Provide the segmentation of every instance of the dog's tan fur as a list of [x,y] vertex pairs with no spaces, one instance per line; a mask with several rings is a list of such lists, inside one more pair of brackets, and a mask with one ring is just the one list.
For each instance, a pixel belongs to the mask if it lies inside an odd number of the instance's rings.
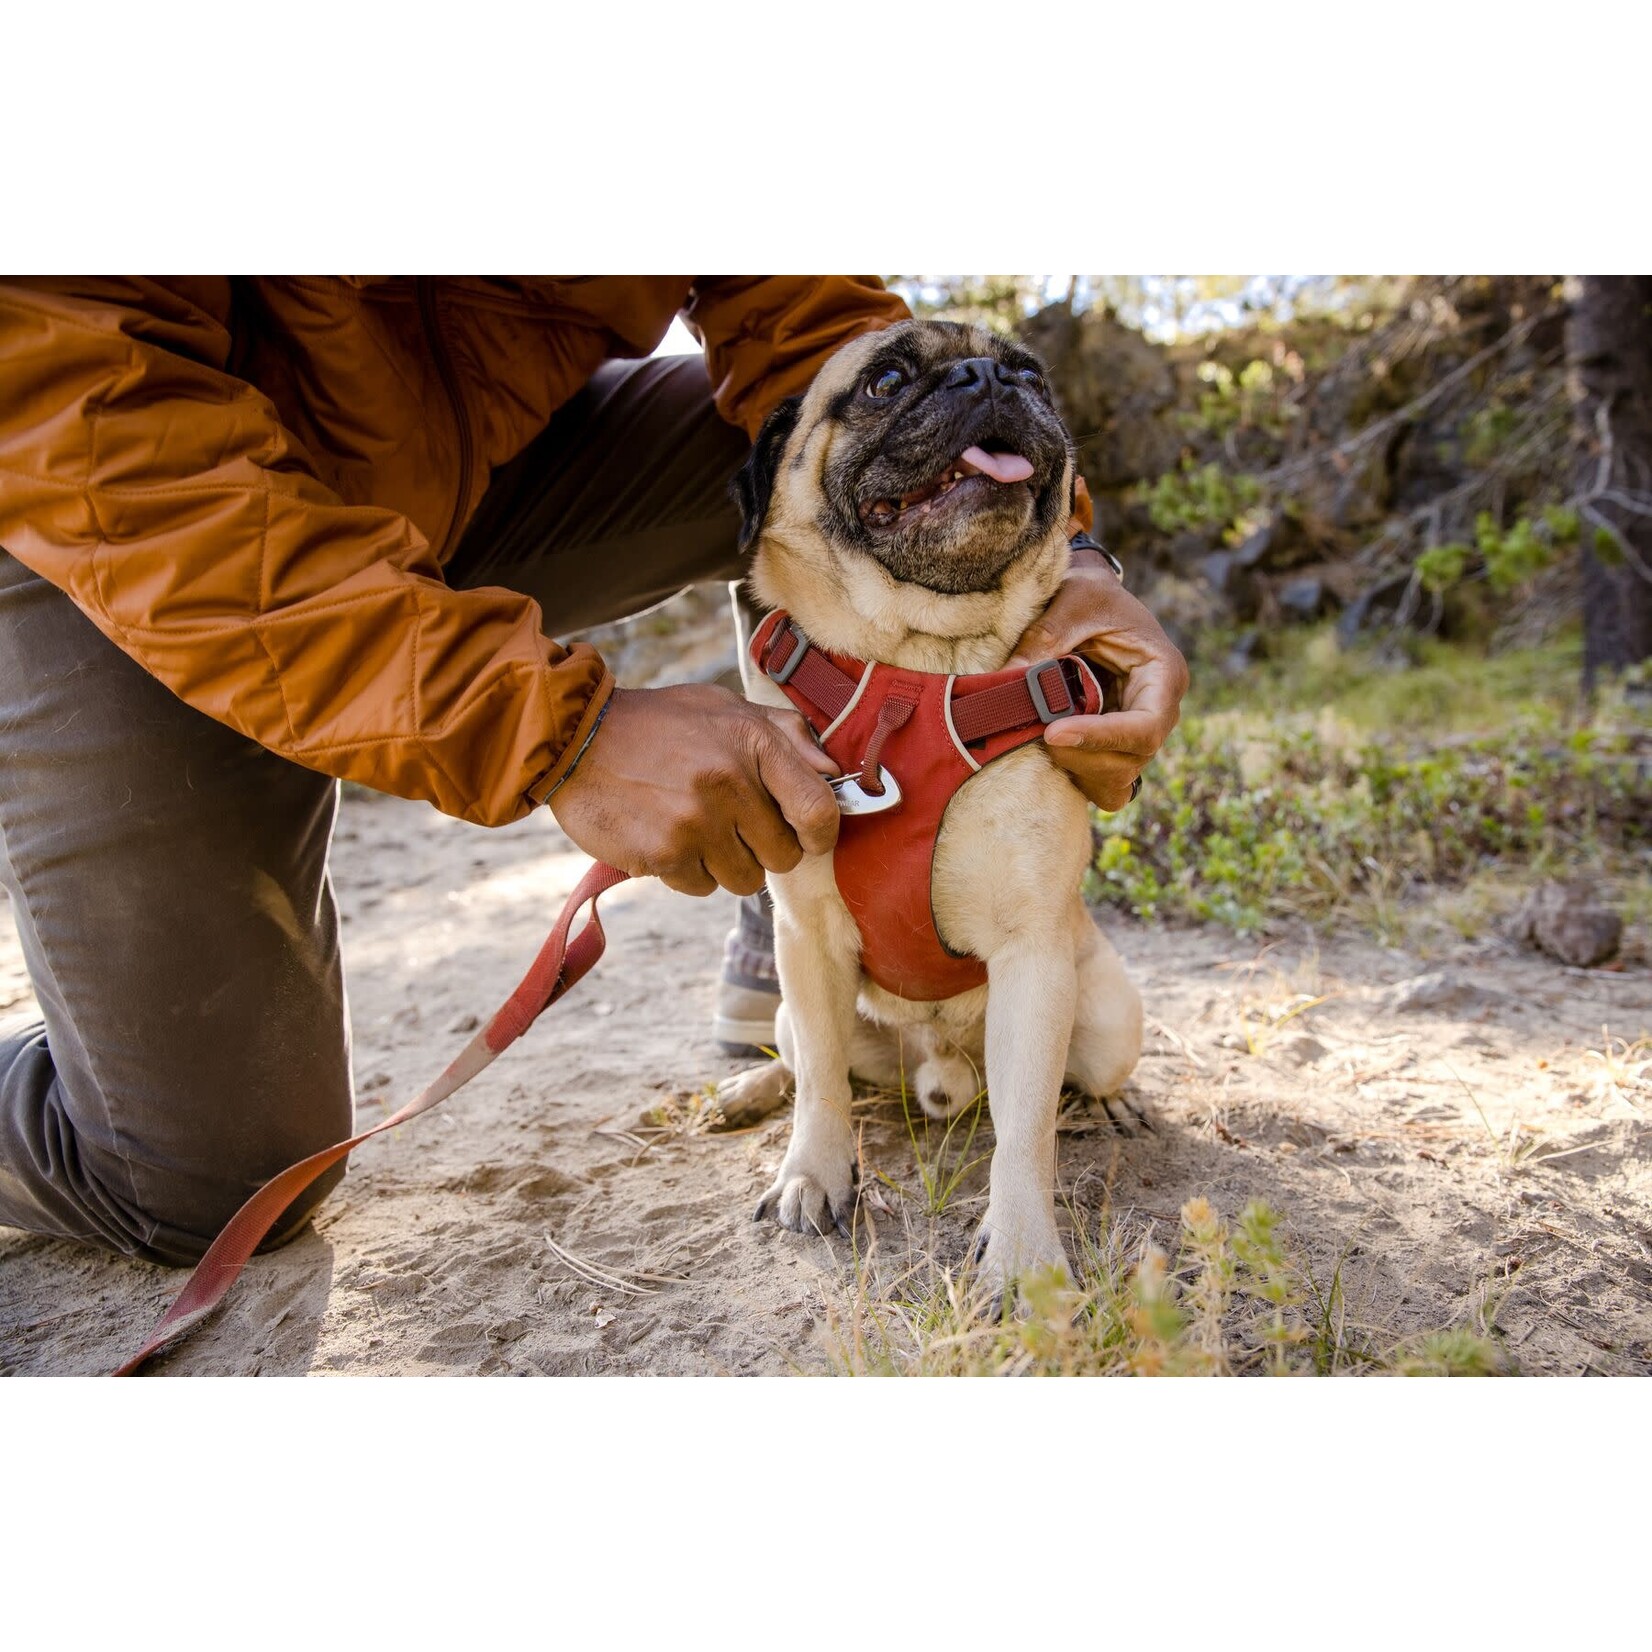
[[[1084,799],[1037,742],[998,760],[973,777],[952,802],[938,841],[932,891],[934,913],[947,944],[985,959],[989,985],[939,1003],[899,1000],[860,975],[858,931],[835,885],[831,856],[807,857],[792,873],[770,876],[783,1004],[778,1034],[783,1065],[796,1079],[793,1136],[765,1203],[789,1229],[825,1231],[852,1211],[855,1146],[850,1124],[850,1076],[888,1085],[904,1075],[927,1112],[947,1117],[977,1098],[983,1075],[996,1136],[980,1255],[982,1267],[999,1287],[1032,1266],[1066,1266],[1054,1208],[1056,1118],[1063,1079],[1098,1097],[1114,1094],[1137,1063],[1141,1005],[1116,953],[1094,924],[1078,893],[1092,842]],[[820,526],[821,476],[839,431],[825,410],[861,373],[879,338],[876,334],[846,346],[816,379],[784,452],[756,553],[751,584],[763,605],[789,610],[810,638],[828,649],[922,671],[968,673],[997,670],[1063,580],[1069,554],[1061,527],[1013,564],[993,591],[949,595],[898,580],[871,557],[832,543]],[[754,1070],[731,1085],[728,1104],[779,1081],[775,1068]],[[763,703],[788,705],[777,686],[748,671],[748,694]],[[980,333],[957,342],[958,355],[987,352],[991,339]]]

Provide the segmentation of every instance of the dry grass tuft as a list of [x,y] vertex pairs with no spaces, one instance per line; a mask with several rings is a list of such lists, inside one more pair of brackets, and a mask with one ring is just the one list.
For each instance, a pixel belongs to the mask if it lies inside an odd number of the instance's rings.
[[1638,1116],[1644,1116],[1652,1107],[1652,1038],[1643,1036],[1631,1042],[1611,1035],[1608,1027],[1602,1027],[1602,1049],[1584,1051],[1582,1059],[1587,1064],[1586,1093],[1591,1101],[1605,1106],[1620,1105]]
[[1342,1290],[1341,1263],[1323,1286],[1288,1253],[1277,1211],[1253,1199],[1230,1226],[1205,1198],[1184,1204],[1175,1257],[1156,1245],[1140,1219],[1102,1217],[1094,1233],[1075,1223],[1079,1267],[1076,1281],[1049,1269],[1022,1278],[1016,1300],[995,1305],[990,1289],[969,1270],[946,1270],[930,1260],[888,1279],[880,1275],[876,1240],[857,1260],[854,1282],[842,1304],[826,1304],[832,1369],[844,1375],[942,1376],[1099,1375],[1333,1375],[1363,1371],[1410,1375],[1493,1375],[1514,1370],[1490,1322],[1444,1329],[1422,1338],[1384,1343],[1380,1330],[1351,1321]]
[[717,1099],[715,1084],[687,1093],[670,1093],[645,1110],[640,1119],[641,1126],[654,1133],[656,1141],[682,1136],[701,1136],[723,1131],[727,1121]]

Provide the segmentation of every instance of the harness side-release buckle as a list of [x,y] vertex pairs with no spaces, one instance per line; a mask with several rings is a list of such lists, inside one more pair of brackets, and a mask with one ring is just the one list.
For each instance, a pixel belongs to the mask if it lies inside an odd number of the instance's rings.
[[[1042,723],[1047,724],[1075,714],[1083,703],[1081,687],[1073,683],[1067,676],[1068,662],[1061,659],[1051,658],[1039,662],[1026,671],[1025,680],[1035,709]],[[1054,673],[1054,686],[1058,684],[1066,702],[1053,707],[1040,678],[1050,672]]]
[[866,792],[859,784],[862,771],[828,779],[842,815],[871,815],[894,808],[901,802],[901,792],[893,773],[885,766],[880,769],[884,790],[876,794]]
[[[777,685],[784,685],[791,679],[809,649],[808,640],[795,621],[788,619],[784,628],[773,638],[767,651],[763,667],[766,675]],[[792,647],[781,664],[777,668],[771,664],[781,637],[789,634],[792,641]]]

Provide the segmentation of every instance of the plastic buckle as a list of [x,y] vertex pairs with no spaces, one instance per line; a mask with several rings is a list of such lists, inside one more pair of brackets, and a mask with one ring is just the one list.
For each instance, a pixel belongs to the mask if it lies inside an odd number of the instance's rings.
[[[784,685],[791,679],[809,648],[808,640],[796,623],[788,618],[785,629],[795,640],[795,645],[782,666],[776,669],[769,666],[766,659],[763,669],[768,677],[778,685]],[[771,659],[775,650],[772,640],[766,657]]]
[[[1068,680],[1066,666],[1062,659],[1050,658],[1037,663],[1026,671],[1026,683],[1040,722],[1046,724],[1073,715],[1082,702],[1079,696],[1075,695],[1072,684]],[[1052,667],[1056,669],[1067,697],[1066,708],[1055,709],[1050,706],[1039,679],[1042,672]]]

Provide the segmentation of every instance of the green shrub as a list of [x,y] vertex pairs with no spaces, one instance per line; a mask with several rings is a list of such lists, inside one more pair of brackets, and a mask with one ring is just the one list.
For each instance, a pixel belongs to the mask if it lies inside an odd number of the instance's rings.
[[1461,582],[1478,564],[1492,590],[1501,597],[1521,589],[1554,561],[1558,552],[1576,545],[1580,528],[1576,512],[1565,506],[1551,504],[1541,508],[1535,516],[1522,511],[1505,531],[1491,512],[1481,511],[1476,518],[1474,546],[1454,541],[1431,546],[1418,555],[1415,566],[1424,587],[1440,594]]
[[1178,471],[1162,474],[1150,484],[1142,483],[1130,492],[1132,502],[1144,504],[1155,529],[1166,534],[1230,530],[1261,498],[1261,486],[1248,475],[1228,472],[1215,462],[1197,467],[1185,459]]
[[1218,922],[1246,934],[1285,914],[1326,917],[1360,893],[1388,894],[1410,882],[1459,882],[1489,862],[1517,864],[1652,848],[1652,819],[1631,733],[1587,729],[1565,736],[1533,726],[1421,748],[1403,734],[1357,735],[1347,726],[1298,714],[1263,725],[1231,717],[1189,718],[1154,765],[1140,797],[1127,811],[1102,819],[1090,893],[1147,918],[1169,915]]

